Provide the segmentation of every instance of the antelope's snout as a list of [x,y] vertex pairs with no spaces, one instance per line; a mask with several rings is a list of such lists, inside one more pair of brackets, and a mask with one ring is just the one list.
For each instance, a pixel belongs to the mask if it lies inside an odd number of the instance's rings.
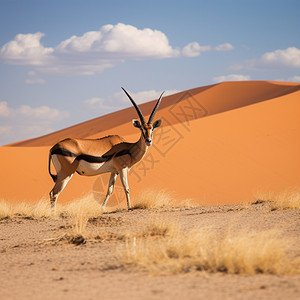
[[144,130],[144,136],[145,142],[147,146],[151,146],[152,144],[153,128],[152,124],[147,123],[149,124],[143,124]]
[[150,139],[145,139],[146,144],[147,146],[151,146],[152,144],[152,140]]

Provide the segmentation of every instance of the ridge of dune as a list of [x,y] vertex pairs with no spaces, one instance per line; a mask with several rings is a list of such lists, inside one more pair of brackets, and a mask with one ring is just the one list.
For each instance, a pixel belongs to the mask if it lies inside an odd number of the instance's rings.
[[265,81],[273,84],[283,85],[287,85],[292,86],[294,85],[295,86],[299,85],[299,82],[294,82],[278,81]]
[[[99,135],[99,137],[102,137],[101,132],[109,130],[114,128],[123,124],[128,124],[132,119],[136,119],[137,115],[135,110],[132,106],[127,108],[123,109],[74,125],[43,136],[26,140],[12,143],[5,146],[13,146],[11,147],[20,146],[30,147],[39,146],[49,146],[63,139],[68,137],[77,138],[88,138],[92,136]],[[179,95],[180,99],[185,92],[180,92],[173,95],[166,96],[160,105],[160,109],[167,107],[175,103],[175,98],[176,100]],[[145,117],[149,116],[157,99],[138,105],[145,116]],[[212,86],[206,86],[189,90],[193,93],[197,93],[207,89]]]
[[[300,90],[300,83],[279,82],[257,81],[241,81],[239,82],[227,82],[191,89],[168,96],[164,97],[159,109],[157,116],[165,119],[164,126],[185,122],[190,120],[213,115],[260,102],[290,94]],[[101,137],[107,134],[122,134],[128,135],[136,132],[132,126],[123,127],[124,124],[128,125],[131,119],[137,118],[136,113],[133,107],[129,107],[70,127],[39,137],[6,145],[14,147],[19,146],[25,147],[46,146],[50,146],[63,139],[68,137],[77,138],[94,138]],[[156,100],[139,105],[145,116],[149,115],[153,107]],[[184,106],[187,110],[180,115],[179,109],[183,109]],[[122,127],[122,131],[116,129]]]

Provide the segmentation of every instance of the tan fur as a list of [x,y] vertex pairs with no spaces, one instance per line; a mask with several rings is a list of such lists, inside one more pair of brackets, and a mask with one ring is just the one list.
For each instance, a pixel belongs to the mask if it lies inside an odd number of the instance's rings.
[[117,135],[108,136],[98,139],[74,139],[68,138],[61,141],[54,145],[51,149],[55,149],[60,148],[66,149],[75,154],[78,155],[85,153],[89,153],[90,155],[97,156],[101,156],[108,151],[115,145],[124,142],[123,138]]

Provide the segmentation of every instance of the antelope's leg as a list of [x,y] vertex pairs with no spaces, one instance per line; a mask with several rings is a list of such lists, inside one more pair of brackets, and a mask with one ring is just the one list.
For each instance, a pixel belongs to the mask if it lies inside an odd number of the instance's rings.
[[118,173],[111,173],[110,180],[109,178],[109,183],[107,193],[104,201],[102,205],[102,206],[104,209],[106,205],[108,200],[112,193],[113,192],[116,179],[117,179]]
[[79,162],[72,157],[66,157],[62,155],[53,155],[51,159],[57,173],[57,177],[53,188],[50,192],[50,198],[51,208],[55,210],[56,206],[57,199],[59,195],[63,190],[69,181],[72,177],[78,166]]
[[123,168],[122,170],[121,168],[120,175],[121,181],[126,195],[127,203],[128,210],[132,209],[131,208],[130,200],[129,189],[128,180],[127,178],[128,168]]
[[58,177],[56,182],[53,188],[50,192],[50,200],[51,208],[54,209],[56,208],[56,205],[57,199],[59,195],[63,190],[71,178],[72,178],[73,174],[70,174],[72,175],[62,178],[60,178]]

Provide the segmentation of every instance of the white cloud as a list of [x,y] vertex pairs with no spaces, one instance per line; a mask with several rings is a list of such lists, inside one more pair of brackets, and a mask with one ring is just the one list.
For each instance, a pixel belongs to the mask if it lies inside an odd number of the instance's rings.
[[111,97],[107,99],[99,97],[93,97],[93,98],[85,100],[84,102],[84,106],[90,110],[95,112],[97,114],[102,113],[100,114],[105,114],[111,112],[112,112],[117,109],[116,108],[117,106],[112,104],[111,98],[114,98],[112,97]]
[[[44,74],[67,75],[90,75],[101,72],[107,68],[110,68],[128,59],[134,60],[141,59],[156,59],[176,57],[180,55],[180,50],[173,48],[169,43],[168,39],[164,33],[160,31],[147,28],[143,29],[139,29],[133,26],[119,23],[115,25],[108,25],[102,26],[100,30],[87,32],[80,36],[74,36],[61,42],[58,46],[49,48],[44,47],[40,41],[44,34],[39,32],[32,34],[17,34],[14,40],[10,41],[3,46],[0,51],[0,61],[7,64],[26,65],[35,66],[37,71]],[[25,82],[29,84],[44,83],[40,78],[28,78]]]
[[10,107],[7,102],[1,100],[0,105],[0,145],[6,144],[14,141],[23,140],[29,138],[46,134],[53,131],[53,127],[57,128],[56,124],[59,122],[64,120],[69,117],[69,113],[65,111],[61,111],[55,108],[51,108],[47,106],[33,107],[26,105],[22,105],[16,108]]
[[59,111],[58,109],[47,107],[49,106],[43,106],[35,108],[33,108],[27,105],[23,105],[14,111],[15,112],[17,116],[18,115],[22,116],[26,118],[33,118],[39,120],[55,121],[63,118],[68,117],[68,113]]
[[252,59],[241,63],[236,65],[231,66],[230,70],[239,70],[244,69],[255,70],[278,69],[300,69],[300,49],[294,47],[290,47],[285,49],[279,49],[271,52],[267,52],[262,55],[259,59]]
[[293,68],[300,68],[300,50],[295,47],[290,47],[284,50],[276,50],[272,52],[268,52],[262,55],[260,61],[263,65],[268,66],[274,67]]
[[232,45],[229,43],[223,43],[225,44],[221,44],[215,47],[214,49],[217,51],[230,51],[234,49],[233,45]]
[[171,47],[165,34],[160,31],[147,28],[141,30],[133,26],[120,23],[116,25],[106,25],[101,27],[100,31],[94,31],[88,32],[81,36],[80,37],[74,36],[60,43],[56,48],[57,53],[77,54],[82,53],[86,55],[88,53],[97,55],[97,59],[127,59],[162,58],[175,57],[179,55],[179,51]]
[[201,46],[196,42],[192,42],[185,46],[182,50],[182,55],[186,57],[195,57],[200,55],[202,53],[200,52],[210,51],[211,47],[209,46]]
[[246,75],[236,74],[228,74],[230,75],[225,75],[214,77],[212,81],[216,83],[218,82],[231,81],[245,81],[250,80],[250,76]]
[[84,34],[80,37],[75,36],[75,35],[68,39],[60,43],[55,49],[59,52],[89,52],[95,50],[95,46],[93,46],[97,44],[101,41],[102,37],[101,30],[99,31],[91,31]]
[[7,102],[3,101],[1,102],[0,103],[0,116],[3,117],[9,117],[11,114],[11,109],[8,107]]
[[40,43],[40,39],[45,35],[39,32],[32,34],[20,34],[16,35],[15,39],[7,43],[1,48],[0,53],[0,59],[6,63],[10,64],[23,65],[28,65],[35,66],[44,65],[50,62],[51,58],[51,54],[54,52],[54,48],[46,48]]
[[300,76],[294,76],[290,78],[289,77],[288,81],[296,82],[300,82]]
[[[96,115],[105,114],[125,108],[131,106],[131,104],[128,98],[125,93],[121,91],[105,98],[95,97],[84,101],[85,108],[95,112]],[[147,91],[133,92],[128,91],[137,104],[144,103],[153,100],[158,99],[162,91],[151,90]],[[164,92],[164,96],[171,95],[180,91],[174,90],[168,90]]]
[[115,25],[108,24],[103,26],[97,31],[89,31],[80,36],[75,35],[61,42],[56,46],[50,47],[46,47],[40,42],[45,34],[40,32],[25,34],[18,34],[13,40],[6,43],[0,50],[0,62],[10,64],[31,66],[35,67],[34,71],[36,74],[25,79],[27,84],[41,84],[45,81],[37,74],[46,74],[66,76],[83,75],[91,75],[103,72],[105,69],[113,67],[127,60],[158,59],[183,57],[194,57],[199,56],[202,52],[211,50],[211,46],[201,46],[196,42],[189,43],[181,49],[171,46],[167,37],[163,32],[149,28],[141,29],[125,24],[119,23]]
[[31,107],[27,105],[22,105],[17,108],[12,108],[8,106],[7,102],[1,100],[0,105],[0,116],[8,118],[15,117],[19,118],[20,117],[31,119],[41,120],[48,121],[56,121],[60,120],[69,116],[70,115],[66,112],[59,111],[58,109],[47,107],[49,106],[42,106],[34,108]]

